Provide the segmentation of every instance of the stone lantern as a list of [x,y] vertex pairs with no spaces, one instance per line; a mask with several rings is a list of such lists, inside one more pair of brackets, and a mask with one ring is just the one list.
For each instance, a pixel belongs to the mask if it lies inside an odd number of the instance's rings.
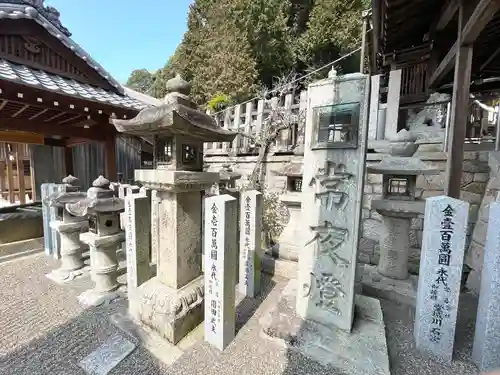
[[231,142],[237,134],[217,126],[212,117],[198,110],[196,104],[189,100],[190,85],[178,75],[167,82],[167,95],[162,106],[143,109],[135,118],[128,120],[112,119],[118,132],[141,136],[153,136],[154,154],[153,169],[141,169],[135,171],[135,181],[146,187],[157,191],[157,197],[159,201],[159,226],[157,275],[133,290],[129,290],[129,310],[133,318],[157,332],[174,345],[194,328],[203,321],[204,282],[202,274],[202,192],[220,181],[219,173],[203,172],[203,142]]
[[380,235],[380,258],[377,271],[383,276],[398,280],[404,280],[409,277],[408,266],[408,258],[410,250],[410,240],[409,235],[411,227],[411,219],[416,218],[419,214],[423,214],[425,209],[425,201],[416,198],[416,180],[418,175],[432,175],[439,174],[439,170],[429,167],[419,159],[414,157],[386,157],[379,164],[367,167],[367,173],[383,175],[383,191],[381,199],[372,201],[372,208],[382,215],[383,223]]
[[55,208],[56,210],[55,220],[50,222],[50,227],[58,232],[60,239],[61,267],[47,275],[47,277],[57,282],[67,282],[72,280],[76,277],[82,275],[82,270],[85,265],[82,254],[86,246],[80,242],[79,235],[88,229],[87,221],[83,218],[73,215],[65,209],[65,204],[75,202],[82,198],[82,193],[79,193],[78,179],[71,175],[69,175],[62,180],[63,186],[62,190],[47,197],[44,203]]
[[93,183],[91,188],[87,190],[86,198],[75,203],[66,205],[66,210],[76,216],[87,218],[89,232],[80,234],[80,241],[90,246],[91,278],[95,284],[94,288],[83,293],[79,297],[79,301],[86,306],[95,306],[116,298],[119,285],[117,279],[118,262],[117,257],[117,248],[125,239],[125,234],[120,227],[120,213],[124,211],[124,200],[114,197],[114,191],[110,189],[110,182],[100,175]]

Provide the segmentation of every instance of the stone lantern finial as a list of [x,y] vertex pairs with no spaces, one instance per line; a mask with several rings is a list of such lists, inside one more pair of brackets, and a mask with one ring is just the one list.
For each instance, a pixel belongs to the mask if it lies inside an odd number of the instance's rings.
[[179,93],[184,95],[189,96],[189,95],[191,91],[191,84],[186,81],[178,74],[175,74],[177,75],[173,78],[167,81],[166,86],[167,91],[170,93]]
[[110,181],[105,178],[104,176],[100,175],[97,179],[93,181],[92,186],[97,188],[108,189],[110,186]]
[[73,177],[70,173],[68,176],[63,178],[62,181],[63,184],[71,186],[75,186],[78,184],[79,180],[79,179],[74,176]]

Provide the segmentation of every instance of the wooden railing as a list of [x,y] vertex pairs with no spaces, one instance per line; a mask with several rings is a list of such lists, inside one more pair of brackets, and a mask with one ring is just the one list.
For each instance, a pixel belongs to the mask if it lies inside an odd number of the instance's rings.
[[284,115],[287,119],[291,119],[289,128],[282,131],[277,138],[274,145],[274,153],[281,153],[291,152],[298,146],[302,139],[299,135],[299,121],[306,118],[304,116],[307,106],[307,91],[303,91],[295,95],[288,94],[280,98],[274,97],[267,101],[262,100],[254,101],[232,107],[225,110],[225,111],[214,114],[214,117],[220,126],[239,133],[233,142],[215,142],[205,144],[204,155],[231,154],[241,155],[248,154],[254,154],[258,152],[255,146],[255,140],[266,125],[266,119],[269,114],[274,108]]
[[427,62],[421,62],[411,65],[401,66],[402,71],[401,76],[400,100],[404,103],[414,102],[427,99],[428,94],[427,81]]

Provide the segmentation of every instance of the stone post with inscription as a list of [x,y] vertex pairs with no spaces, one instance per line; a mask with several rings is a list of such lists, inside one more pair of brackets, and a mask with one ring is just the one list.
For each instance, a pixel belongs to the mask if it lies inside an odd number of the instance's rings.
[[235,292],[234,288],[236,275],[234,271],[237,257],[237,208],[238,200],[228,195],[211,196],[205,199],[205,264],[207,268],[205,274],[205,311],[204,316],[205,340],[220,350],[224,350],[235,337]]
[[304,172],[302,200],[302,210],[304,222],[304,248],[299,255],[298,285],[296,309],[300,317],[310,319],[329,326],[333,325],[350,333],[354,317],[354,290],[364,181],[367,129],[368,77],[360,74],[353,74],[337,77],[333,74],[327,79],[309,85],[309,100],[305,133]]
[[260,268],[261,250],[261,237],[263,209],[262,194],[255,190],[243,191],[240,196],[240,239],[239,244],[240,248],[239,255],[240,259],[239,264],[239,292],[245,296],[253,298],[260,293],[260,282],[261,272]]
[[143,196],[134,194],[128,194],[125,198],[125,209],[124,222],[126,225],[126,238],[125,242],[126,246],[127,276],[127,286],[129,290],[138,287],[151,278],[150,256],[151,204],[151,198],[147,196]]
[[465,243],[468,221],[469,203],[445,196],[427,198],[426,203],[417,298],[414,333],[417,349],[427,355],[446,362],[451,362],[455,336]]
[[179,76],[167,81],[167,94],[164,104],[158,107],[143,109],[135,118],[128,120],[112,119],[113,123],[118,132],[139,136],[152,136],[154,151],[154,169],[135,170],[135,181],[147,188],[157,190],[158,200],[159,229],[157,275],[129,292],[129,311],[133,318],[158,333],[174,345],[203,321],[204,281],[201,268],[202,254],[202,192],[219,181],[219,173],[203,172],[203,142],[231,142],[236,134],[225,129],[218,127],[212,117],[197,110],[197,105],[189,99],[190,85]]
[[123,200],[115,197],[114,191],[110,189],[110,183],[104,176],[99,176],[88,190],[85,198],[76,203],[66,204],[66,208],[71,214],[81,217],[87,217],[89,231],[80,235],[80,241],[88,245],[90,249],[91,278],[94,283],[94,288],[84,292],[77,298],[83,306],[96,306],[113,300],[120,296],[117,269],[118,269],[117,248],[125,239],[125,234],[120,228],[120,214],[125,209]]
[[489,207],[489,217],[481,279],[480,294],[476,320],[474,341],[473,345],[472,360],[478,367],[481,372],[489,372],[500,368],[500,255],[500,202],[492,202]]

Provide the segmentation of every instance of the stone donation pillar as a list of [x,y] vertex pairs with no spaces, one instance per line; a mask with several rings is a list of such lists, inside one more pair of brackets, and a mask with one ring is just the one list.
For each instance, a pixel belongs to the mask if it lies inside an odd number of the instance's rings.
[[85,246],[79,239],[79,234],[89,229],[85,219],[80,217],[74,216],[65,209],[65,204],[74,202],[82,198],[77,185],[78,181],[76,177],[69,175],[62,180],[63,184],[63,188],[47,197],[45,203],[56,210],[55,220],[50,221],[50,227],[58,232],[60,239],[61,267],[46,275],[55,282],[62,283],[68,282],[83,274],[82,270],[85,265],[82,255]]
[[136,288],[129,290],[129,311],[133,318],[157,332],[174,345],[203,321],[204,282],[201,269],[202,257],[202,191],[219,182],[219,173],[203,172],[203,142],[231,142],[236,134],[216,126],[213,118],[197,110],[197,106],[189,100],[190,85],[179,76],[167,82],[168,94],[163,105],[159,107],[143,109],[135,118],[128,120],[112,120],[118,132],[142,136],[153,136],[154,148],[154,169],[135,170],[135,181],[143,186],[157,191],[159,224],[157,275]]
[[125,234],[120,228],[120,213],[124,211],[124,203],[122,199],[114,197],[114,191],[110,189],[110,182],[100,175],[93,183],[87,194],[86,198],[76,203],[67,205],[67,210],[77,216],[87,216],[89,232],[80,234],[80,241],[90,246],[91,277],[95,287],[81,294],[78,299],[85,306],[97,306],[118,297],[117,290],[119,286],[117,279],[117,271],[118,267],[117,254],[118,245],[125,240]]

